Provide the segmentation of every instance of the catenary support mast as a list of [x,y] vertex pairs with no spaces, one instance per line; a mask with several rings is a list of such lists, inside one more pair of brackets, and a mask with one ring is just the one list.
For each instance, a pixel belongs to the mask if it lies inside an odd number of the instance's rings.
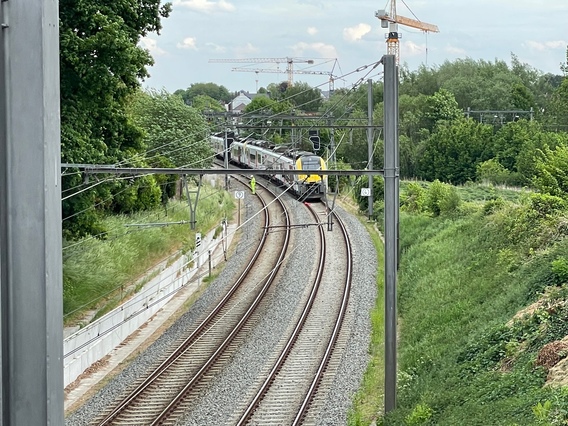
[[54,0],[1,0],[0,5],[0,257],[1,410],[0,425],[47,425],[60,426],[64,424],[63,375],[63,333],[62,300],[60,155],[58,1]]
[[399,175],[398,138],[398,70],[395,55],[385,55],[383,59],[384,71],[384,177],[385,185],[385,334],[385,412],[387,413],[396,407],[397,365],[397,272],[398,254]]

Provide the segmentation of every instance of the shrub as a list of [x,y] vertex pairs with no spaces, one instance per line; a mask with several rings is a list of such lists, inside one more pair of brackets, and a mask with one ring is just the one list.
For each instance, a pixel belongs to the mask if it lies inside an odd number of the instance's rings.
[[426,404],[421,403],[417,405],[409,415],[405,419],[408,426],[420,425],[424,424],[431,418],[433,414],[433,410]]
[[438,216],[442,214],[448,214],[456,211],[461,201],[456,189],[451,185],[443,183],[436,179],[429,188],[426,199],[426,205],[428,209],[434,216]]
[[407,185],[406,190],[401,196],[401,209],[408,212],[413,213],[418,213],[422,212],[426,210],[426,191],[419,183],[412,182]]

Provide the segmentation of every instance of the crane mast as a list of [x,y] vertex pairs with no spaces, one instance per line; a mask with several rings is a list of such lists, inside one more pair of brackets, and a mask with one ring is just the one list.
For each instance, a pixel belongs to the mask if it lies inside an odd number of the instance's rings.
[[419,29],[425,32],[440,32],[436,25],[405,17],[397,14],[396,9],[396,0],[391,0],[389,13],[384,10],[380,10],[375,13],[376,17],[381,20],[381,26],[389,30],[387,37],[387,54],[395,56],[397,65],[399,64],[400,54],[399,41],[400,35],[398,31],[398,24],[399,24]]

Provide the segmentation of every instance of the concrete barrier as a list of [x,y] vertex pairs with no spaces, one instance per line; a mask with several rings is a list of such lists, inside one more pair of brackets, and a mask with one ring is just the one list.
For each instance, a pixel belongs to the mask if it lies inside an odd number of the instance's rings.
[[134,332],[143,325],[168,303],[179,290],[192,283],[201,279],[202,274],[207,272],[210,257],[212,268],[224,260],[223,252],[227,250],[234,234],[233,226],[224,226],[224,231],[218,238],[214,239],[215,229],[202,238],[199,253],[194,253],[189,256],[183,255],[173,263],[168,265],[164,264],[158,267],[159,273],[147,283],[143,287],[135,296],[102,317],[73,333],[64,339],[64,385],[67,386],[73,382],[94,363],[108,355]]

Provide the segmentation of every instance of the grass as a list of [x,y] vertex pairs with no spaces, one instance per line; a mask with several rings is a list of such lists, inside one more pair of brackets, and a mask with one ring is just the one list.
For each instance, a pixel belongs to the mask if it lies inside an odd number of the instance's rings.
[[[355,397],[349,419],[349,425],[367,425],[374,421],[381,425],[553,425],[568,424],[568,389],[560,387],[544,387],[548,369],[536,364],[537,356],[545,345],[568,335],[568,310],[565,301],[568,296],[568,241],[565,227],[567,212],[555,212],[540,216],[523,200],[523,191],[470,186],[457,188],[466,204],[450,217],[400,213],[401,257],[398,292],[399,334],[397,408],[386,416],[382,416],[384,365],[382,350],[384,327],[382,315],[382,300],[378,301],[373,317],[373,343],[370,348],[372,358],[359,393]],[[515,314],[542,296],[545,291],[556,298],[553,310],[543,307],[524,319],[510,322]],[[493,210],[483,209],[486,202],[496,198],[507,201]],[[382,246],[377,244],[380,260],[382,265]]]
[[[550,391],[542,389],[547,373],[534,364],[540,345],[530,345],[518,355],[509,371],[501,371],[501,367],[507,356],[507,347],[518,348],[525,341],[527,333],[533,333],[531,339],[537,339],[541,332],[536,328],[524,327],[515,335],[504,325],[530,301],[527,295],[532,294],[537,297],[532,286],[544,287],[542,281],[549,282],[550,262],[545,252],[526,258],[522,266],[512,272],[499,258],[499,251],[508,244],[480,231],[486,228],[488,218],[478,213],[452,219],[416,217],[402,214],[401,222],[402,253],[399,292],[400,336],[399,367],[401,378],[399,384],[398,407],[383,420],[385,425],[421,424],[450,425],[462,424],[477,425],[549,424],[537,422],[532,407],[550,398]],[[427,418],[422,418],[417,414],[424,406],[430,409]],[[423,238],[414,238],[418,234],[424,234]]]
[[376,304],[371,313],[371,319],[372,327],[376,332],[372,334],[369,351],[370,355],[370,362],[364,377],[361,388],[354,398],[353,406],[350,412],[348,421],[350,426],[368,425],[373,421],[382,410],[384,393],[384,333],[378,331],[384,329],[384,264],[383,260],[384,256],[384,246],[380,235],[371,223],[363,221],[371,237],[374,244],[379,262],[379,268],[376,279],[378,288]]
[[222,219],[231,215],[234,206],[231,198],[227,193],[203,186],[196,212],[197,225],[195,230],[190,229],[189,223],[164,226],[128,226],[133,224],[179,222],[189,220],[189,209],[186,202],[180,201],[170,203],[167,216],[162,209],[130,215],[108,217],[105,222],[108,232],[104,239],[90,238],[75,242],[64,249],[63,269],[64,285],[64,318],[66,326],[84,318],[86,312],[91,312],[91,317],[98,317],[117,306],[153,274],[152,268],[161,261],[172,262],[183,253],[194,249],[196,232],[206,233],[217,228]]

